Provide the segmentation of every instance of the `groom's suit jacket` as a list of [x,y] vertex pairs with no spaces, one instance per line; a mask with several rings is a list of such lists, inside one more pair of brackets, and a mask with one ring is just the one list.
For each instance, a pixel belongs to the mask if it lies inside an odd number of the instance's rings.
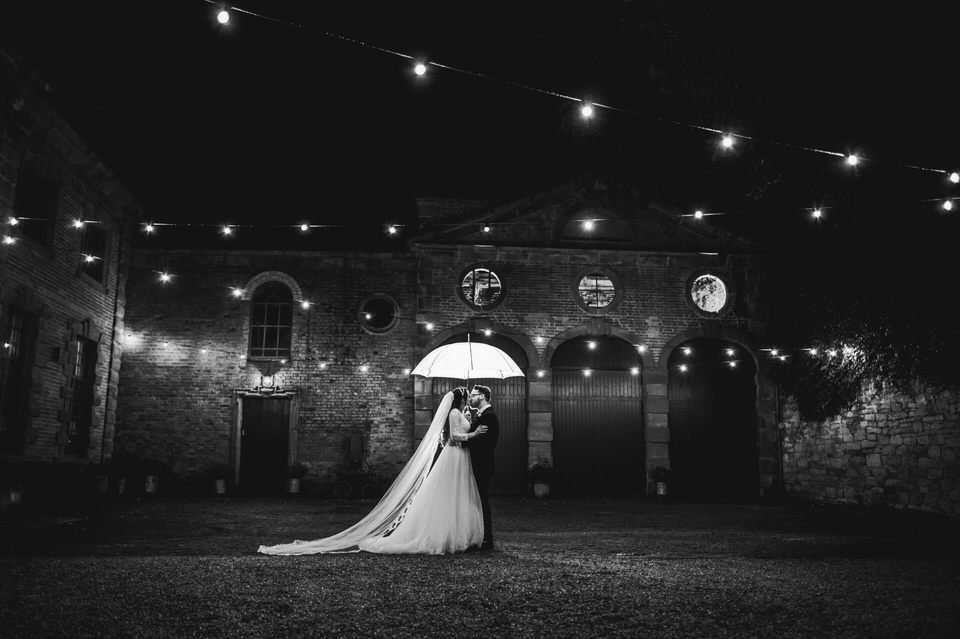
[[488,478],[492,476],[494,471],[494,449],[498,439],[500,427],[498,417],[491,406],[478,415],[471,426],[470,432],[475,431],[481,424],[485,424],[489,430],[485,433],[469,440],[469,447],[474,474],[479,478]]

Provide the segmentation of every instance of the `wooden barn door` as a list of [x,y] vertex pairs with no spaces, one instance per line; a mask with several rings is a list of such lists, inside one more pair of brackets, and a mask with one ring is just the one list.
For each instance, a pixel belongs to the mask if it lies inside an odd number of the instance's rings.
[[240,489],[248,493],[263,493],[280,491],[284,483],[284,471],[289,459],[289,433],[292,401],[289,397],[273,398],[267,397],[247,396],[242,398],[242,407],[240,447]]
[[[755,364],[742,347],[722,340],[705,338],[691,341],[674,350],[669,361],[669,400],[670,456],[673,473],[669,488],[672,495],[690,499],[742,501],[759,495],[759,478],[757,436]],[[685,346],[690,349],[689,355],[684,353]]]
[[594,370],[586,377],[582,369],[570,370],[555,369],[553,373],[554,481],[551,489],[561,496],[620,496],[642,494],[645,488],[642,406],[639,377],[623,370]]
[[[495,450],[495,471],[490,486],[490,494],[523,494],[527,487],[526,471],[527,455],[527,430],[526,379],[518,377],[503,380],[495,379],[470,380],[470,386],[477,384],[488,386],[491,390],[493,407],[498,416],[500,424],[500,434]],[[433,383],[434,406],[438,405],[443,395],[457,387],[465,385],[466,381],[443,378],[434,378]]]

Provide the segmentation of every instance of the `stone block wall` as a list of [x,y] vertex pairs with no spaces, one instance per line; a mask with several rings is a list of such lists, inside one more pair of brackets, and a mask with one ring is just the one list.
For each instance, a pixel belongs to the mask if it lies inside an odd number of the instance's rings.
[[[176,475],[189,476],[216,462],[229,463],[236,391],[263,385],[263,378],[273,376],[273,385],[298,392],[297,459],[311,467],[310,480],[325,482],[347,468],[350,432],[361,432],[368,451],[368,463],[380,476],[393,477],[410,455],[413,441],[413,369],[415,260],[408,254],[337,254],[258,251],[145,251],[138,252],[131,274],[125,334],[126,360],[120,386],[119,432],[125,453],[167,461]],[[250,296],[258,284],[273,278],[288,285],[295,294],[293,352],[288,362],[248,358]],[[367,296],[377,293],[387,294],[399,304],[399,322],[385,334],[368,333],[358,322],[359,305]],[[158,282],[158,270],[175,275],[167,285]],[[233,287],[245,290],[241,299],[232,295]],[[300,308],[300,301],[310,301],[309,309]]]
[[878,505],[960,515],[960,393],[957,389],[936,392],[919,388],[915,396],[871,388],[864,391],[857,406],[840,416],[826,422],[801,422],[793,402],[788,401],[783,408],[782,434],[784,483],[788,494],[821,501]]

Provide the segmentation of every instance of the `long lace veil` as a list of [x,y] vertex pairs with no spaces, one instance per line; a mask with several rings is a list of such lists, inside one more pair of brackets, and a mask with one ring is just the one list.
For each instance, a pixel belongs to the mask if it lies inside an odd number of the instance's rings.
[[265,554],[290,555],[357,552],[362,541],[383,535],[400,515],[416,493],[431,467],[440,435],[443,431],[452,405],[453,391],[444,396],[436,412],[429,428],[415,452],[376,506],[361,520],[349,528],[332,536],[311,541],[298,540],[291,543],[271,546],[260,546],[258,552]]

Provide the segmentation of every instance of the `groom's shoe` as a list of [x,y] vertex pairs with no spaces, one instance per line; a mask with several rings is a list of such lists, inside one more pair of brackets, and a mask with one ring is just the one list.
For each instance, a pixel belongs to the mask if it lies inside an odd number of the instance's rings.
[[493,540],[483,541],[479,549],[482,551],[491,551],[495,550]]

